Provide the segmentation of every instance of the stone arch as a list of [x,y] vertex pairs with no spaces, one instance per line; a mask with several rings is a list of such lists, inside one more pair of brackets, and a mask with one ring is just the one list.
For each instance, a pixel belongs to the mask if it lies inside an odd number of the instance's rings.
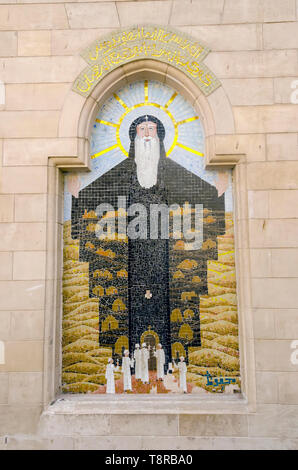
[[232,136],[235,132],[235,128],[232,108],[222,85],[208,96],[205,96],[195,83],[180,70],[170,65],[150,59],[142,59],[120,66],[112,71],[99,82],[88,97],[82,96],[72,90],[68,91],[61,113],[58,134],[61,139],[68,138],[76,139],[77,156],[60,158],[58,163],[59,167],[70,169],[72,167],[89,167],[89,138],[93,122],[100,106],[111,94],[123,86],[138,80],[146,79],[159,81],[171,87],[184,97],[201,116],[206,138],[206,144],[205,163],[206,167],[217,166],[229,168],[234,166],[238,161],[241,155],[232,147],[224,152],[217,153],[219,145],[217,136]]

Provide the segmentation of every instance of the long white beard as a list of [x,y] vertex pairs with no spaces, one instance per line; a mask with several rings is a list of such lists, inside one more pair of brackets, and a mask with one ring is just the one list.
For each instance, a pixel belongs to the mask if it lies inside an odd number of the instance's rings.
[[138,136],[135,139],[135,160],[137,168],[137,176],[139,184],[143,187],[147,189],[155,185],[157,181],[158,164],[160,156],[160,150],[159,141],[158,137],[152,138],[146,138],[150,140],[146,142],[145,138],[142,138]]

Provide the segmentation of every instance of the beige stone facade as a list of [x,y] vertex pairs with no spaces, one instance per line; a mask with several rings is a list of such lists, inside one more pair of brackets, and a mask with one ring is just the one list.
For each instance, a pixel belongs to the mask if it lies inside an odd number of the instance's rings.
[[[294,0],[217,0],[81,1],[53,0],[51,4],[32,0],[15,1],[0,0],[0,84],[5,86],[5,97],[0,104],[0,341],[4,344],[5,356],[0,363],[0,449],[298,449],[298,354],[296,359],[294,342],[298,337],[298,97],[297,27],[298,2]],[[72,397],[62,402],[60,392],[60,369],[63,178],[63,171],[70,168],[87,170],[89,129],[96,109],[119,84],[132,82],[140,77],[164,81],[188,99],[202,115],[207,139],[207,168],[233,167],[235,210],[236,259],[243,395],[234,400],[216,398],[184,402],[171,398],[160,400],[107,400],[100,397]],[[221,86],[206,98],[188,77],[170,65],[150,60],[137,61],[117,68],[103,79],[87,99],[72,90],[73,82],[87,65],[79,54],[97,38],[120,28],[147,23],[173,27],[203,41],[211,50],[204,62],[221,82]]]

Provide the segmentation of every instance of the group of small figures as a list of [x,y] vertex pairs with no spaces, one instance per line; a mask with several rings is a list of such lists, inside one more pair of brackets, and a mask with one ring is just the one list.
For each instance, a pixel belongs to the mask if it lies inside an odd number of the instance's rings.
[[[129,357],[129,351],[125,349],[122,359],[121,370],[123,377],[124,392],[132,392],[131,368],[135,368],[135,379],[142,382],[144,384],[149,384],[149,362],[151,345],[147,346],[144,342],[141,349],[139,344],[135,344],[135,349],[133,355]],[[183,356],[180,356],[180,361],[177,365],[173,359],[173,363],[169,363],[168,372],[172,374],[173,368],[179,370],[179,383],[180,389],[183,393],[187,393],[187,388],[186,377],[187,367]],[[116,367],[112,358],[109,357],[105,377],[107,382],[106,393],[115,393],[115,385],[114,372],[119,370],[119,360],[117,360]],[[159,343],[156,350],[153,348],[153,354],[156,359],[156,370],[157,380],[163,381],[165,375],[164,371],[165,361],[165,354],[161,344]]]

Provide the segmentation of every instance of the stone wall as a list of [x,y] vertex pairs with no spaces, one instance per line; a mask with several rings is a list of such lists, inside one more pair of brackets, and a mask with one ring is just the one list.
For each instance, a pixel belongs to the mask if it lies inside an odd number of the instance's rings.
[[[298,338],[298,139],[298,105],[291,102],[292,82],[298,79],[297,50],[298,46],[297,25],[298,2],[294,0],[200,0],[100,1],[94,2],[57,0],[52,3],[0,0],[0,79],[5,85],[5,103],[0,105],[0,160],[1,164],[0,213],[0,338],[5,344],[5,364],[0,364],[0,449],[33,448],[163,448],[167,449],[182,448],[298,448],[298,365],[291,362],[291,342]],[[245,275],[249,281],[252,310],[241,314],[253,314],[253,331],[249,339],[255,358],[255,372],[256,388],[256,407],[253,412],[224,412],[204,409],[197,415],[173,413],[164,415],[93,414],[91,409],[80,412],[40,415],[48,403],[45,399],[44,360],[45,345],[54,339],[45,337],[46,312],[48,285],[46,255],[52,243],[48,234],[47,215],[52,209],[48,194],[51,173],[48,156],[70,157],[76,154],[76,141],[71,137],[57,137],[62,108],[73,82],[86,65],[79,53],[96,38],[115,29],[138,23],[152,23],[176,27],[205,42],[213,50],[204,61],[219,79],[233,109],[236,135],[218,138],[219,153],[230,147],[246,155],[235,174],[244,171],[243,186],[238,192],[248,209],[248,231],[242,241],[248,260]],[[219,106],[215,120],[226,120]],[[56,205],[61,208],[61,196],[57,192]],[[61,210],[56,221],[61,225]]]

